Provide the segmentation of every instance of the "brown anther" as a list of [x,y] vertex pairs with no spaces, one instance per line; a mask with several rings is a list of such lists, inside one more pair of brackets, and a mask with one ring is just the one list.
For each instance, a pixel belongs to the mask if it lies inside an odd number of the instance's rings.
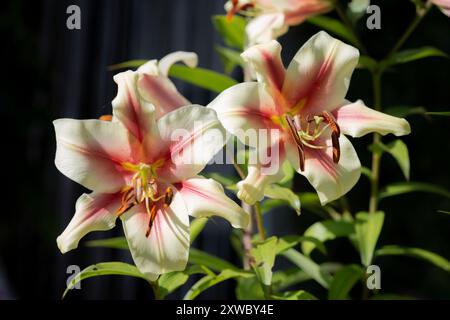
[[123,203],[116,211],[116,216],[119,217],[122,215],[135,205],[137,203],[131,202],[129,203]]
[[340,134],[340,129],[338,125],[335,121],[333,116],[329,113],[327,111],[323,111],[322,115],[325,121],[329,124],[332,131],[332,132],[336,133],[338,138],[339,138]]
[[145,235],[145,236],[147,239],[150,234],[151,230],[153,226],[154,221],[156,217],[156,205],[153,205],[150,212],[149,222],[148,225]]
[[340,158],[340,148],[339,137],[337,133],[336,132],[332,132],[331,136],[332,140],[333,156],[333,161],[334,163],[338,163]]
[[289,128],[290,133],[296,144],[298,152],[299,158],[299,166],[301,171],[304,171],[305,167],[305,154],[302,141],[301,140],[298,134],[295,124],[290,116],[286,115],[285,118]]
[[112,115],[103,115],[99,117],[99,120],[106,121],[112,121]]
[[169,186],[166,190],[164,198],[164,204],[167,208],[170,205],[173,199],[173,192],[171,188]]

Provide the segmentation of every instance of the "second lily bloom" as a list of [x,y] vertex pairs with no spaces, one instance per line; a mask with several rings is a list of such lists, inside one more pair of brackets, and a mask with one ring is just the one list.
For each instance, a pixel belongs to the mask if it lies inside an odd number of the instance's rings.
[[[360,177],[361,165],[353,146],[345,136],[359,137],[371,132],[383,134],[392,133],[398,136],[410,133],[410,126],[406,120],[387,115],[369,108],[360,100],[352,103],[345,99],[349,86],[351,77],[359,58],[358,50],[330,36],[324,32],[319,32],[303,45],[294,57],[286,70],[280,58],[281,48],[280,44],[274,40],[267,43],[250,47],[242,55],[245,61],[251,65],[257,75],[258,82],[247,82],[236,85],[221,93],[209,106],[218,112],[219,118],[227,130],[234,134],[244,143],[249,143],[244,134],[248,130],[277,130],[281,133],[276,141],[266,142],[263,147],[269,149],[275,146],[280,149],[279,165],[287,159],[297,171],[306,177],[316,190],[322,204],[335,200],[349,191],[356,183]],[[251,205],[263,198],[265,186],[280,179],[281,174],[266,174],[262,163],[249,164],[249,175],[238,184],[238,197]],[[256,149],[262,146],[250,145]]]

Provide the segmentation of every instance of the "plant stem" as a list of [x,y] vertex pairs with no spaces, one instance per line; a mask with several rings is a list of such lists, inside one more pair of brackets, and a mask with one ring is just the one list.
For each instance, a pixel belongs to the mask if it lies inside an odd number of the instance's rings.
[[265,229],[263,223],[263,219],[259,201],[258,203],[257,201],[254,206],[255,215],[256,219],[259,236],[260,236],[261,240],[265,240],[266,238],[266,234]]
[[[381,155],[379,152],[373,151],[372,156],[371,181],[371,193],[369,203],[369,213],[373,213],[377,210],[378,200],[379,179],[380,165]],[[377,67],[372,74],[373,89],[374,105],[374,110],[381,111],[381,77],[382,73]],[[374,133],[373,140],[374,145],[381,143],[381,137],[378,133]]]
[[429,11],[433,5],[431,1],[432,0],[428,0],[423,6],[417,10],[417,14],[415,18],[408,28],[401,37],[396,44],[392,49],[386,57],[390,57],[396,53],[403,45],[417,27],[422,20]]
[[152,288],[154,295],[154,299],[157,300],[163,300],[162,295],[161,297],[159,285],[157,281],[153,281],[155,282],[150,282],[150,284]]
[[338,15],[342,21],[347,27],[350,32],[351,32],[355,39],[356,44],[361,51],[362,53],[367,54],[367,49],[365,48],[356,32],[354,30],[353,25],[346,15],[344,11],[339,3],[336,3],[336,4],[335,8]]

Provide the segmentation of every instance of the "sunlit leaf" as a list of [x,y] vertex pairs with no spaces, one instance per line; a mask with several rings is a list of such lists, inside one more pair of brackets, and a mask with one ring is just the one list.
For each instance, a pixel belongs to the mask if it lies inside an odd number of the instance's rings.
[[231,21],[227,19],[226,15],[216,15],[212,17],[212,21],[215,29],[222,37],[224,41],[228,46],[243,50],[244,46],[245,38],[245,31],[246,21],[244,18],[235,15]]
[[261,300],[265,299],[264,293],[257,277],[253,276],[248,278],[237,278],[236,295],[237,300]]
[[220,93],[226,89],[238,83],[233,79],[225,75],[211,70],[198,67],[194,68],[191,68],[187,66],[177,64],[173,64],[169,71],[169,76],[179,79],[186,82],[211,91],[218,93]]
[[202,231],[208,221],[208,218],[202,217],[198,218],[196,218],[191,221],[190,224],[190,242],[193,243],[194,241]]
[[431,193],[443,196],[450,199],[450,191],[441,186],[436,185],[427,183],[417,182],[399,182],[401,183],[396,183],[388,185],[380,192],[379,198],[382,199],[407,193],[414,192],[420,192]]
[[200,294],[207,289],[219,283],[232,278],[249,278],[255,276],[249,272],[226,269],[221,272],[220,274],[216,275],[207,275],[202,278],[193,285],[186,294],[183,299],[186,300],[192,300],[196,298]]
[[271,294],[271,298],[275,300],[317,300],[317,298],[311,294],[303,290],[300,290],[296,291],[289,291],[281,293]]
[[292,188],[293,179],[295,174],[295,171],[293,167],[290,163],[289,161],[284,161],[281,168],[284,175],[284,176],[281,181],[280,179],[279,185],[281,185],[288,188]]
[[275,237],[271,237],[261,242],[251,249],[251,255],[254,259],[254,269],[257,276],[261,283],[266,286],[270,286],[272,279],[272,270],[275,260],[278,243],[278,239]]
[[364,266],[368,266],[371,264],[374,252],[379,236],[381,232],[384,220],[384,212],[379,211],[374,213],[360,212],[356,214],[355,228],[356,232],[356,238],[357,240],[361,258],[361,261]]
[[450,262],[445,258],[435,253],[420,248],[408,247],[403,247],[395,245],[389,245],[381,248],[376,251],[376,256],[391,255],[400,255],[407,256],[423,260],[428,262],[448,272],[450,271]]
[[194,274],[205,274],[211,273],[205,267],[196,265],[187,267],[184,271],[176,271],[168,273],[161,275],[158,280],[159,292],[162,298],[171,293],[181,286],[186,283],[190,276]]
[[89,278],[100,276],[111,275],[116,275],[129,276],[143,279],[148,281],[144,275],[133,265],[121,262],[104,262],[102,263],[94,264],[82,270],[77,276],[73,277],[63,294],[63,299],[68,292],[68,291],[74,287],[77,283]]
[[[313,224],[304,232],[304,236],[314,238],[318,240],[321,243],[341,237],[345,237],[349,236],[355,232],[354,226],[352,223],[342,220],[337,221],[335,220],[327,220],[325,221],[321,221]],[[316,243],[312,242],[302,242],[302,251],[305,255],[309,255],[317,247]]]
[[430,57],[443,57],[448,58],[448,55],[442,51],[436,48],[427,46],[428,47],[424,47],[412,49],[407,49],[396,53],[392,56],[387,59],[380,62],[380,66],[383,68],[387,68],[393,65],[406,63]]
[[330,273],[323,269],[317,264],[313,261],[299,252],[293,249],[289,249],[281,253],[281,255],[288,259],[307,274],[313,279],[323,286],[324,288],[328,288],[332,280],[332,277]]
[[290,189],[288,188],[282,187],[276,184],[270,184],[265,188],[264,195],[269,198],[273,199],[284,200],[297,212],[298,216],[301,212],[301,205],[299,197]]
[[335,273],[333,280],[330,285],[328,293],[328,300],[344,300],[349,299],[349,293],[353,287],[358,281],[364,277],[365,272],[360,266],[356,265],[350,265],[344,267]]
[[410,164],[408,148],[404,142],[399,139],[397,139],[386,145],[381,142],[371,146],[371,149],[377,151],[381,153],[385,152],[391,155],[396,161],[401,169],[403,174],[407,180],[409,180],[410,174]]
[[320,28],[335,34],[339,36],[343,39],[347,41],[356,46],[358,46],[358,41],[351,31],[342,23],[339,20],[325,16],[320,16],[318,15],[307,19],[308,22],[319,27]]

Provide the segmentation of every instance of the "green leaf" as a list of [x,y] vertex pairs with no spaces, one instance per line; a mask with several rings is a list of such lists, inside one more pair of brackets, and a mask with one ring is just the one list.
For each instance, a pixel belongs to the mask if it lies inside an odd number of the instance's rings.
[[248,272],[225,269],[220,274],[216,275],[207,275],[202,278],[193,285],[186,294],[183,299],[186,300],[191,300],[195,299],[198,295],[207,289],[219,283],[232,278],[237,278],[241,277],[246,278],[254,277],[254,275]]
[[319,27],[320,28],[335,34],[346,40],[355,46],[358,46],[358,41],[351,31],[342,23],[338,20],[324,16],[315,16],[307,19],[308,22]]
[[254,269],[257,276],[261,283],[266,286],[270,286],[272,279],[272,270],[275,260],[278,243],[278,239],[275,237],[271,237],[260,243],[250,250],[251,255],[254,259]]
[[376,69],[378,64],[378,62],[372,58],[368,56],[364,55],[361,55],[359,58],[357,67],[361,69],[363,69],[365,68],[372,71]]
[[404,118],[410,115],[414,115],[417,114],[421,115],[426,114],[426,110],[424,107],[420,106],[394,106],[385,109],[384,112],[390,115],[402,118]]
[[222,74],[211,70],[198,67],[196,68],[191,68],[183,65],[173,64],[169,71],[169,76],[173,77],[200,87],[217,93],[221,93],[221,92],[237,83],[234,79]]
[[108,70],[113,71],[119,70],[122,69],[134,69],[139,67],[147,62],[149,60],[141,59],[137,59],[135,60],[131,60],[127,61],[112,65],[108,67]]
[[293,249],[289,249],[281,253],[281,255],[288,259],[301,269],[313,279],[323,286],[324,288],[328,288],[332,280],[332,276],[327,271],[323,269],[317,264],[313,261],[299,252]]
[[267,198],[282,200],[286,202],[296,211],[298,215],[301,213],[301,205],[299,197],[290,189],[283,187],[280,186],[276,184],[271,184],[266,187],[264,193]]
[[387,59],[380,62],[380,68],[384,69],[397,64],[401,64],[410,62],[430,57],[443,57],[448,58],[448,55],[442,51],[436,48],[427,46],[428,47],[423,47],[419,48],[403,50],[396,53],[392,56]]
[[384,219],[384,212],[379,211],[371,214],[364,212],[360,212],[356,214],[355,228],[356,232],[356,238],[357,240],[361,258],[361,261],[364,266],[369,266],[372,261],[374,251],[383,225]]
[[402,171],[402,172],[405,177],[407,181],[410,177],[410,164],[408,148],[404,142],[398,139],[386,145],[380,142],[372,146],[376,147],[371,149],[378,149],[382,152],[386,152],[390,154],[397,162]]
[[161,275],[158,281],[159,288],[161,297],[163,298],[167,295],[171,293],[181,286],[186,283],[190,276],[194,274],[209,274],[213,273],[206,268],[201,266],[196,265],[187,267],[184,271],[176,271],[168,273]]
[[202,174],[204,177],[213,179],[220,183],[225,187],[232,185],[233,185],[239,182],[239,179],[232,177],[225,176],[219,173],[215,172],[204,172],[206,173],[202,173]]
[[281,293],[271,294],[271,298],[275,300],[317,300],[317,298],[311,294],[303,290],[300,290],[296,291],[289,291]]
[[450,116],[450,111],[446,111],[444,112],[426,112],[425,114],[429,115],[442,116]]
[[236,295],[237,300],[261,300],[265,299],[264,293],[258,280],[256,276],[246,278],[237,278]]
[[377,250],[375,254],[376,256],[391,255],[401,255],[408,256],[426,261],[448,272],[450,271],[450,262],[443,257],[437,254],[420,248],[408,247],[403,247],[395,245],[389,245],[381,248]]
[[217,32],[223,37],[224,43],[231,47],[243,50],[245,41],[245,32],[246,20],[239,16],[235,15],[231,21],[227,20],[226,15],[216,15],[212,17],[213,25]]
[[224,64],[224,67],[225,73],[230,74],[236,66],[242,66],[242,68],[245,64],[238,51],[231,49],[219,46],[216,46],[215,49],[218,53],[221,59]]
[[63,294],[63,298],[65,297],[69,290],[73,288],[77,283],[82,281],[86,279],[98,276],[113,275],[122,275],[140,278],[148,281],[144,275],[133,265],[121,262],[105,262],[92,265],[82,270],[77,276],[73,277]]
[[437,212],[450,215],[450,211],[441,210],[437,210]]
[[232,264],[216,256],[207,253],[192,247],[191,246],[189,254],[189,263],[196,265],[202,265],[219,272],[228,269],[239,271],[240,269],[236,267]]
[[284,175],[284,177],[279,181],[279,185],[289,188],[292,188],[293,179],[295,174],[295,171],[293,167],[290,163],[289,161],[284,161],[281,168]]
[[370,0],[351,0],[349,4],[348,5],[347,11],[347,15],[354,25],[354,23],[355,23],[362,17],[366,14],[366,10],[367,8],[370,4]]
[[194,219],[190,223],[190,243],[192,244],[194,241],[202,231],[208,221],[208,218],[202,217]]
[[370,180],[372,180],[372,173],[370,169],[366,167],[362,166],[361,169],[361,173],[365,176]]
[[97,240],[94,240],[88,241],[84,244],[88,247],[101,247],[105,248],[122,249],[127,250],[129,249],[126,238],[124,237],[112,237],[114,238],[110,238]]
[[307,236],[299,236],[292,235],[288,236],[285,236],[281,238],[278,239],[278,243],[276,251],[276,255],[291,248],[295,247],[297,244],[302,243],[313,243],[321,252],[325,254],[326,253],[326,249],[322,242],[317,239],[313,237]]
[[331,284],[328,293],[328,300],[345,300],[350,299],[348,295],[350,291],[357,282],[364,277],[365,273],[361,267],[357,265],[349,265],[337,271]]
[[[304,232],[304,236],[309,237],[316,239],[321,243],[341,237],[345,237],[349,236],[355,232],[354,224],[343,220],[327,220],[325,221],[321,221],[313,224]],[[302,242],[302,251],[305,255],[309,255],[318,246],[313,242]]]
[[379,198],[382,199],[407,193],[414,192],[422,192],[431,193],[443,196],[450,199],[450,191],[441,186],[436,185],[427,183],[417,182],[399,182],[401,183],[396,183],[388,185],[380,192]]

